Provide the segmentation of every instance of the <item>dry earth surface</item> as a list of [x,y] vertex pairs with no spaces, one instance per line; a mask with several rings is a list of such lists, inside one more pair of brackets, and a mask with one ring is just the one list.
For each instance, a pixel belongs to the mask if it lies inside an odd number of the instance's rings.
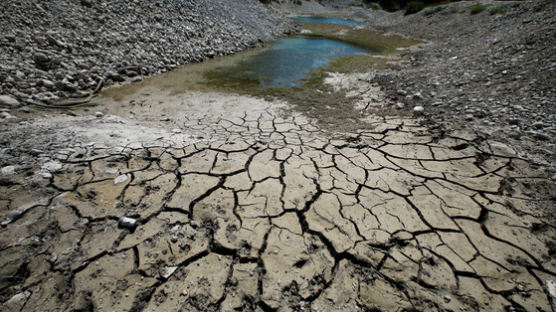
[[[350,133],[321,128],[315,120],[287,109],[288,103],[214,92],[174,94],[148,86],[122,99],[103,97],[93,100],[95,107],[77,107],[70,111],[12,111],[16,118],[6,118],[0,124],[3,156],[0,183],[0,298],[2,311],[549,311],[555,310],[554,184],[550,172],[518,154],[518,147],[473,129],[440,129],[420,115],[363,116],[366,127]],[[373,87],[374,98],[388,99],[388,88]],[[383,100],[385,110],[392,101]]]

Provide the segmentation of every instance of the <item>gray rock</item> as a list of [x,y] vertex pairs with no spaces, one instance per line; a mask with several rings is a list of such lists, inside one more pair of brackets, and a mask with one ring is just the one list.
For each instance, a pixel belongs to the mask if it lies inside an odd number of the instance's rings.
[[57,161],[49,161],[41,166],[41,169],[52,173],[60,171],[62,168],[63,167],[61,163]]
[[6,166],[1,169],[0,171],[2,175],[11,175],[15,174],[15,166],[11,165],[10,166]]
[[0,95],[0,105],[5,106],[13,107],[17,107],[19,105],[19,101],[13,97],[9,95]]
[[54,82],[51,81],[46,79],[42,79],[38,82],[40,82],[40,85],[44,87],[49,89],[53,89],[55,86]]
[[6,310],[7,311],[18,311],[22,309],[27,301],[31,294],[32,293],[28,291],[24,291],[26,292],[19,293],[13,296],[7,301],[3,304],[3,306]]
[[62,91],[73,92],[77,91],[77,87],[75,86],[71,83],[67,81],[63,80],[64,81],[57,81],[55,84],[56,88]]
[[519,125],[520,121],[518,118],[510,118],[509,120],[508,118],[508,123],[511,125]]
[[20,218],[23,213],[24,212],[22,212],[18,210],[14,210],[14,211],[9,212],[5,220],[0,224],[2,225],[6,225],[11,223],[15,221]]
[[401,96],[406,96],[407,94],[407,92],[403,90],[399,90],[398,89],[397,94]]
[[538,121],[534,123],[533,124],[532,126],[537,129],[541,129],[545,127],[544,123],[542,121]]
[[414,113],[418,114],[422,114],[424,111],[424,107],[422,106],[415,106],[413,109]]
[[540,140],[550,140],[551,138],[551,136],[545,133],[541,132],[532,131],[533,137]]
[[7,112],[1,112],[0,115],[1,118],[4,119],[12,119],[16,118],[16,117]]
[[43,53],[36,53],[33,58],[35,62],[35,63],[39,64],[43,64],[48,63],[51,61],[51,58],[45,54]]

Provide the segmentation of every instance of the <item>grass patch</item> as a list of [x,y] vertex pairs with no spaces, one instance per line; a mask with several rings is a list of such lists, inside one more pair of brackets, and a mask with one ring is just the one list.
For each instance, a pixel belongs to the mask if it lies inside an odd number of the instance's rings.
[[341,41],[346,42],[350,44],[368,49],[377,54],[387,54],[395,52],[396,48],[406,48],[415,44],[419,43],[419,41],[405,38],[400,36],[390,35],[384,35],[383,33],[365,28],[334,24],[320,23],[300,22],[304,29],[308,29],[312,32],[306,35]]
[[426,4],[422,1],[412,1],[408,3],[405,9],[404,15],[408,15],[416,13],[420,11],[426,7]]
[[489,11],[490,15],[503,14],[505,14],[507,11],[508,10],[502,7],[495,7],[493,8]]
[[445,7],[443,6],[438,6],[434,7],[425,11],[424,14],[424,15],[429,16],[431,16],[445,9]]
[[480,13],[486,9],[486,6],[481,4],[480,4],[473,6],[470,10],[470,14],[472,14],[472,15]]

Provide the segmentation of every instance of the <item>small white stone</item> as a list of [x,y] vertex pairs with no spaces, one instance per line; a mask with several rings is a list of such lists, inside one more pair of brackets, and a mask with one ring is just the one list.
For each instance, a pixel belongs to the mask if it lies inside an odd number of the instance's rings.
[[413,109],[414,112],[417,113],[423,113],[424,111],[424,107],[422,106],[415,106]]
[[552,280],[547,280],[546,283],[547,290],[550,295],[554,298],[556,299],[556,282]]
[[96,112],[95,113],[95,117],[100,118],[104,116],[104,113],[102,112],[98,111]]
[[164,267],[162,274],[160,275],[165,279],[169,278],[177,269],[179,267],[175,266]]
[[115,185],[126,182],[129,178],[127,174],[124,174],[119,176],[114,179],[114,185]]
[[403,109],[405,106],[405,104],[401,102],[397,102],[399,103],[396,103],[396,108],[399,109]]
[[42,165],[41,169],[45,170],[52,173],[59,171],[62,169],[62,165],[60,162],[56,161],[50,161]]
[[119,220],[119,225],[122,227],[131,229],[135,228],[137,222],[135,219],[123,216]]
[[42,178],[47,179],[48,179],[52,178],[52,174],[50,172],[46,171],[41,171],[39,174]]

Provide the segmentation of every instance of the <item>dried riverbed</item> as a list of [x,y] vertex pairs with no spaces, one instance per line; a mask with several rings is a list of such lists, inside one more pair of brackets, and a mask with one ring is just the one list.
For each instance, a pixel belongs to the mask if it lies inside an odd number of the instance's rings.
[[[147,83],[109,92],[94,101],[95,107],[80,107],[68,113],[35,111],[32,119],[20,115],[1,124],[2,136],[14,139],[8,147],[12,155],[19,153],[20,164],[2,167],[0,211],[0,266],[2,310],[11,311],[180,311],[503,311],[553,311],[554,279],[553,185],[545,172],[536,170],[508,145],[484,137],[471,130],[442,131],[423,124],[420,116],[387,110],[390,104],[377,86],[369,85],[370,75],[345,72],[328,76],[326,93],[346,102],[348,114],[329,116],[333,109],[323,105],[304,110],[284,97],[267,98],[197,89],[183,91]],[[342,121],[328,126],[322,121],[334,118]]]

